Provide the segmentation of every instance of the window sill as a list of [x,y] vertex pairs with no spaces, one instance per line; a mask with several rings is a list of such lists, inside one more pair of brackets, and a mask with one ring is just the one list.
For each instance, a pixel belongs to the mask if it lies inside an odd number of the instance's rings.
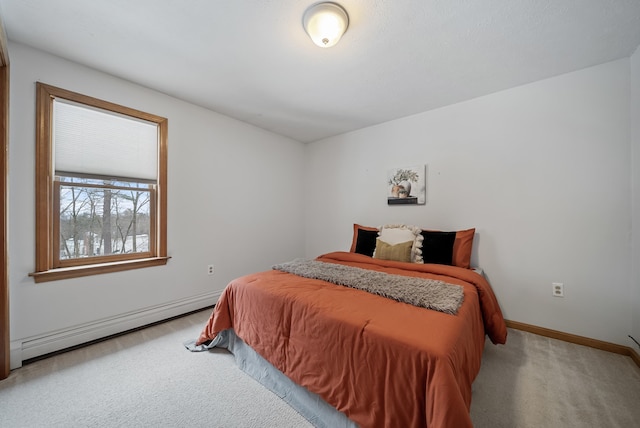
[[62,268],[51,269],[46,271],[29,273],[29,276],[33,277],[36,283],[66,279],[115,272],[154,266],[166,265],[170,257],[155,257],[149,258],[97,264]]

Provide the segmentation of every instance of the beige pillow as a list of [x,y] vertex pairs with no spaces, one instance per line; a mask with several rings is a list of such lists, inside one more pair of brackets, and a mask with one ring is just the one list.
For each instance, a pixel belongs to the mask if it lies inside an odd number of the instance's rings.
[[414,242],[413,240],[393,245],[387,243],[378,238],[377,237],[374,258],[385,260],[391,260],[405,262],[412,262],[412,249]]
[[410,262],[417,263],[423,263],[422,250],[422,245],[424,237],[421,235],[422,230],[414,226],[410,226],[402,224],[393,224],[391,225],[384,225],[379,228],[380,231],[378,237],[387,244],[394,245],[406,242],[410,240],[413,242]]

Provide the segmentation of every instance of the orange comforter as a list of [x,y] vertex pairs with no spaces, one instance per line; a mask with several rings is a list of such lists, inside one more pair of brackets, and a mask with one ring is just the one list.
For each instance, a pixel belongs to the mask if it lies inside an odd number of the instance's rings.
[[431,278],[464,286],[464,302],[455,316],[398,302],[362,291],[273,270],[245,276],[231,282],[223,292],[209,321],[198,339],[198,345],[210,341],[222,330],[233,328],[236,334],[262,356],[296,383],[319,395],[326,401],[362,427],[472,427],[470,416],[471,385],[480,368],[485,334],[495,343],[506,343],[506,327],[492,289],[483,277],[472,270],[442,265],[393,262],[380,260],[354,253],[336,252],[320,256],[317,260],[403,275]]

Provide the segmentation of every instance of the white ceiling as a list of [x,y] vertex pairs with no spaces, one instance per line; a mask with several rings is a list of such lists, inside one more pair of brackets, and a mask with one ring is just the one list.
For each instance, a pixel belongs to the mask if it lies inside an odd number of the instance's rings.
[[312,0],[0,0],[0,9],[9,40],[29,45],[303,142],[309,142],[462,101],[537,80],[630,56],[640,44],[640,0],[338,0],[350,15],[350,27],[337,46],[325,50],[314,45],[302,29],[302,15]]

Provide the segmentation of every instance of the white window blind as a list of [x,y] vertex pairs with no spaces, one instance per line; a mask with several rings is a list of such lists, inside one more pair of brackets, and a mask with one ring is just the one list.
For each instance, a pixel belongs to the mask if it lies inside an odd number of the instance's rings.
[[105,176],[115,178],[122,178],[156,180],[158,172],[158,126],[154,123],[127,117],[105,110],[81,106],[66,100],[55,98],[53,104],[53,139],[55,158],[54,168],[57,174],[62,172]]

